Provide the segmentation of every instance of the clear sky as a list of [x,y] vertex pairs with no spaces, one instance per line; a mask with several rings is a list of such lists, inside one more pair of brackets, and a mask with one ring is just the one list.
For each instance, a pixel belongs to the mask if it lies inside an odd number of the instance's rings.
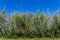
[[60,0],[0,0],[0,10],[1,10],[5,8],[8,12],[12,12],[13,10],[20,11],[37,11],[39,9],[41,11],[46,11],[46,10],[48,7],[50,11],[53,12],[58,9],[60,10]]

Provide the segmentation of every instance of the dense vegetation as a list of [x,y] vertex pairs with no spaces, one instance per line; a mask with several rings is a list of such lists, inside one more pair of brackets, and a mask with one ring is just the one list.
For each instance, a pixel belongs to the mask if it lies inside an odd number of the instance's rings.
[[[56,13],[55,11],[55,14],[51,17],[50,15],[50,17],[47,15],[45,15],[46,13],[45,14],[38,11],[35,16],[33,12],[28,13],[30,14],[22,13],[21,14],[17,12],[13,13],[11,14],[13,15],[8,16],[10,15],[7,15],[6,11],[2,11],[1,13],[0,11],[0,37],[14,38],[22,38],[20,37],[25,38],[36,38],[34,37],[43,38],[45,37],[54,38],[52,37],[56,38],[54,37],[59,38],[60,36],[60,16],[57,11]],[[49,13],[48,12],[48,14],[49,14]]]

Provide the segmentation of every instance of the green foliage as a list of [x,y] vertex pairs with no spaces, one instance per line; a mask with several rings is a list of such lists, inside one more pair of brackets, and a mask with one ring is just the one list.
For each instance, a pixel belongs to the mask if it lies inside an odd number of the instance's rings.
[[15,16],[14,14],[10,16],[8,14],[9,17],[6,18],[7,14],[6,16],[6,11],[2,11],[0,14],[0,37],[14,38],[19,38],[20,37],[27,38],[25,37],[29,38],[40,37],[38,38],[47,37],[52,38],[56,37],[60,37],[60,16],[56,15],[56,14],[52,16],[54,17],[49,18],[48,16],[44,15],[44,13],[37,12],[37,14],[35,15],[33,15],[33,12],[30,12],[29,16],[28,14],[24,14],[23,12],[23,14],[15,13]]

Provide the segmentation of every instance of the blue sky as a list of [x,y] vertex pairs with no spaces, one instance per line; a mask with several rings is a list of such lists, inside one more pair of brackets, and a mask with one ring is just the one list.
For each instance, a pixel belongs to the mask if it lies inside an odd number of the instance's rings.
[[0,0],[0,10],[3,10],[5,8],[6,11],[11,12],[15,10],[16,11],[22,11],[24,12],[29,11],[37,11],[39,9],[41,11],[46,11],[47,8],[52,12],[56,11],[57,9],[60,10],[60,0]]

